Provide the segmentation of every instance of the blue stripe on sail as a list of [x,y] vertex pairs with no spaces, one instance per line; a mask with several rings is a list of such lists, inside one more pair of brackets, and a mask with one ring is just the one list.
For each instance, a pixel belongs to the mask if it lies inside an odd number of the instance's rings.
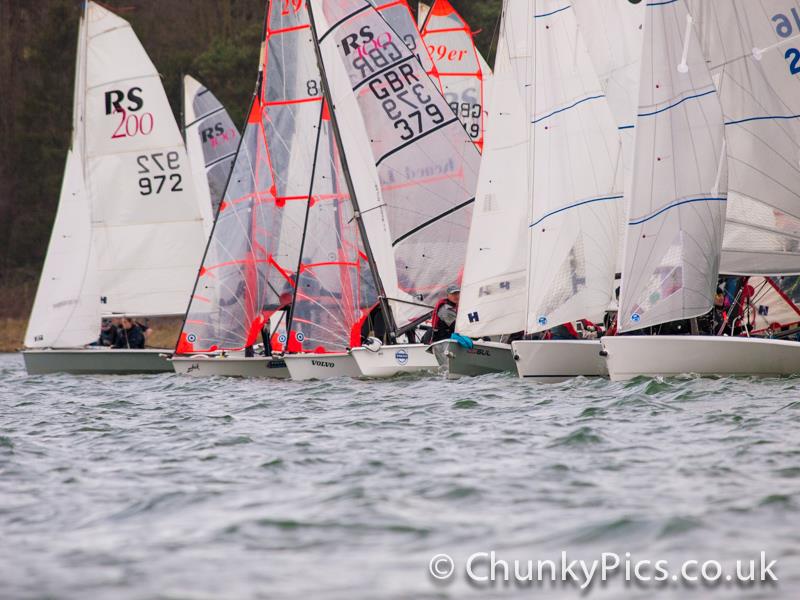
[[746,118],[733,121],[729,121],[725,123],[726,126],[730,126],[748,122],[764,120],[791,120],[800,118],[800,115],[789,115],[785,116],[777,115],[772,115],[768,116],[763,116]]
[[583,205],[604,201],[615,200],[625,198],[621,194],[616,196],[614,196],[595,198],[581,201],[561,208],[546,214],[538,220],[529,226],[531,228],[536,226],[548,218],[554,215]]
[[598,99],[605,98],[605,95],[596,95],[598,96],[593,96],[582,99],[575,102],[572,105],[559,109],[539,118],[532,121],[532,124],[536,124],[553,116],[560,113],[571,109],[585,102]]
[[635,125],[627,125],[623,126],[619,126],[618,129],[619,130],[635,129]]
[[647,6],[650,7],[655,6],[659,6],[671,4],[677,2],[677,0],[660,0],[662,1],[651,2],[647,3]]
[[648,221],[673,208],[689,203],[706,202],[710,202],[714,201],[723,202],[727,202],[727,197],[715,197],[713,198],[696,198],[678,201],[672,203],[664,207],[651,215],[634,220],[629,222],[629,225],[639,225]]
[[716,89],[712,89],[707,91],[684,98],[670,105],[658,110],[647,113],[641,113],[637,116],[642,117],[653,116],[671,109],[674,108],[687,101],[693,99],[701,98],[711,94],[716,93]]
[[572,6],[568,5],[561,8],[551,11],[552,12],[536,15],[534,15],[534,19],[543,18],[553,15],[568,9]]

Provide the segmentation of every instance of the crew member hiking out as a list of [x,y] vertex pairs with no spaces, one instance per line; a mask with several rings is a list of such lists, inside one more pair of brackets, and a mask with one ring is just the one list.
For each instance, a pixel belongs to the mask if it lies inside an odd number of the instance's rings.
[[460,296],[460,287],[456,285],[451,285],[447,290],[447,297],[438,302],[434,309],[431,323],[432,329],[432,336],[431,343],[450,338],[455,331],[455,327],[458,307]]

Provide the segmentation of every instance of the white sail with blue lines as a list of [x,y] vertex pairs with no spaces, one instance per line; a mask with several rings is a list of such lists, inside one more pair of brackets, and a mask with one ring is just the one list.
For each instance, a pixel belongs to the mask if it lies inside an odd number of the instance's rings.
[[535,66],[534,103],[530,125],[533,144],[531,152],[532,189],[529,228],[530,249],[528,288],[527,332],[536,332],[579,319],[602,320],[613,294],[617,260],[619,224],[623,214],[623,190],[624,170],[619,129],[579,28],[574,8],[563,0],[538,0],[535,4],[533,37]]
[[727,161],[725,145],[725,129],[722,108],[695,29],[695,24],[684,0],[660,0],[647,2],[632,187],[627,192],[628,222],[618,324],[620,332],[632,331],[672,321],[700,316],[711,310],[717,282],[727,199]]
[[725,118],[730,174],[730,185],[721,268],[722,273],[740,275],[783,275],[800,273],[800,2],[796,0],[729,0],[711,3],[699,0],[690,0],[689,5],[698,21],[698,31],[720,95]]

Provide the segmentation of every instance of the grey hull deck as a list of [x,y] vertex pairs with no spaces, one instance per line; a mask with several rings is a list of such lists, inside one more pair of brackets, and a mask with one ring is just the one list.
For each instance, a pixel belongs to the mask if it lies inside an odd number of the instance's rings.
[[22,352],[27,372],[32,375],[59,373],[82,374],[110,374],[123,375],[173,372],[172,364],[167,360],[167,355],[172,351],[165,349],[149,349],[139,350],[95,348],[83,348],[79,349],[57,349],[29,350]]

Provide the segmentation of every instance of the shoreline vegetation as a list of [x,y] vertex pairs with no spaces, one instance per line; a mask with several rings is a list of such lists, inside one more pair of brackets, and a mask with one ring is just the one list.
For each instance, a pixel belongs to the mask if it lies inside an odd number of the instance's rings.
[[[0,351],[12,351],[21,348],[55,216],[71,131],[74,65],[81,3],[74,0],[39,0],[35,2],[0,0],[0,79],[3,83],[3,108],[0,112]],[[228,109],[234,121],[241,125],[251,97],[261,44],[265,5],[265,0],[195,0],[191,3],[168,0],[156,3],[145,0],[104,0],[103,4],[129,21],[158,69],[175,115],[180,115],[182,76],[190,73],[210,89]],[[489,63],[493,63],[491,48],[500,15],[501,0],[450,0],[473,29],[477,43]],[[175,23],[192,23],[176,35]],[[412,11],[417,12],[417,0],[409,0]]]

